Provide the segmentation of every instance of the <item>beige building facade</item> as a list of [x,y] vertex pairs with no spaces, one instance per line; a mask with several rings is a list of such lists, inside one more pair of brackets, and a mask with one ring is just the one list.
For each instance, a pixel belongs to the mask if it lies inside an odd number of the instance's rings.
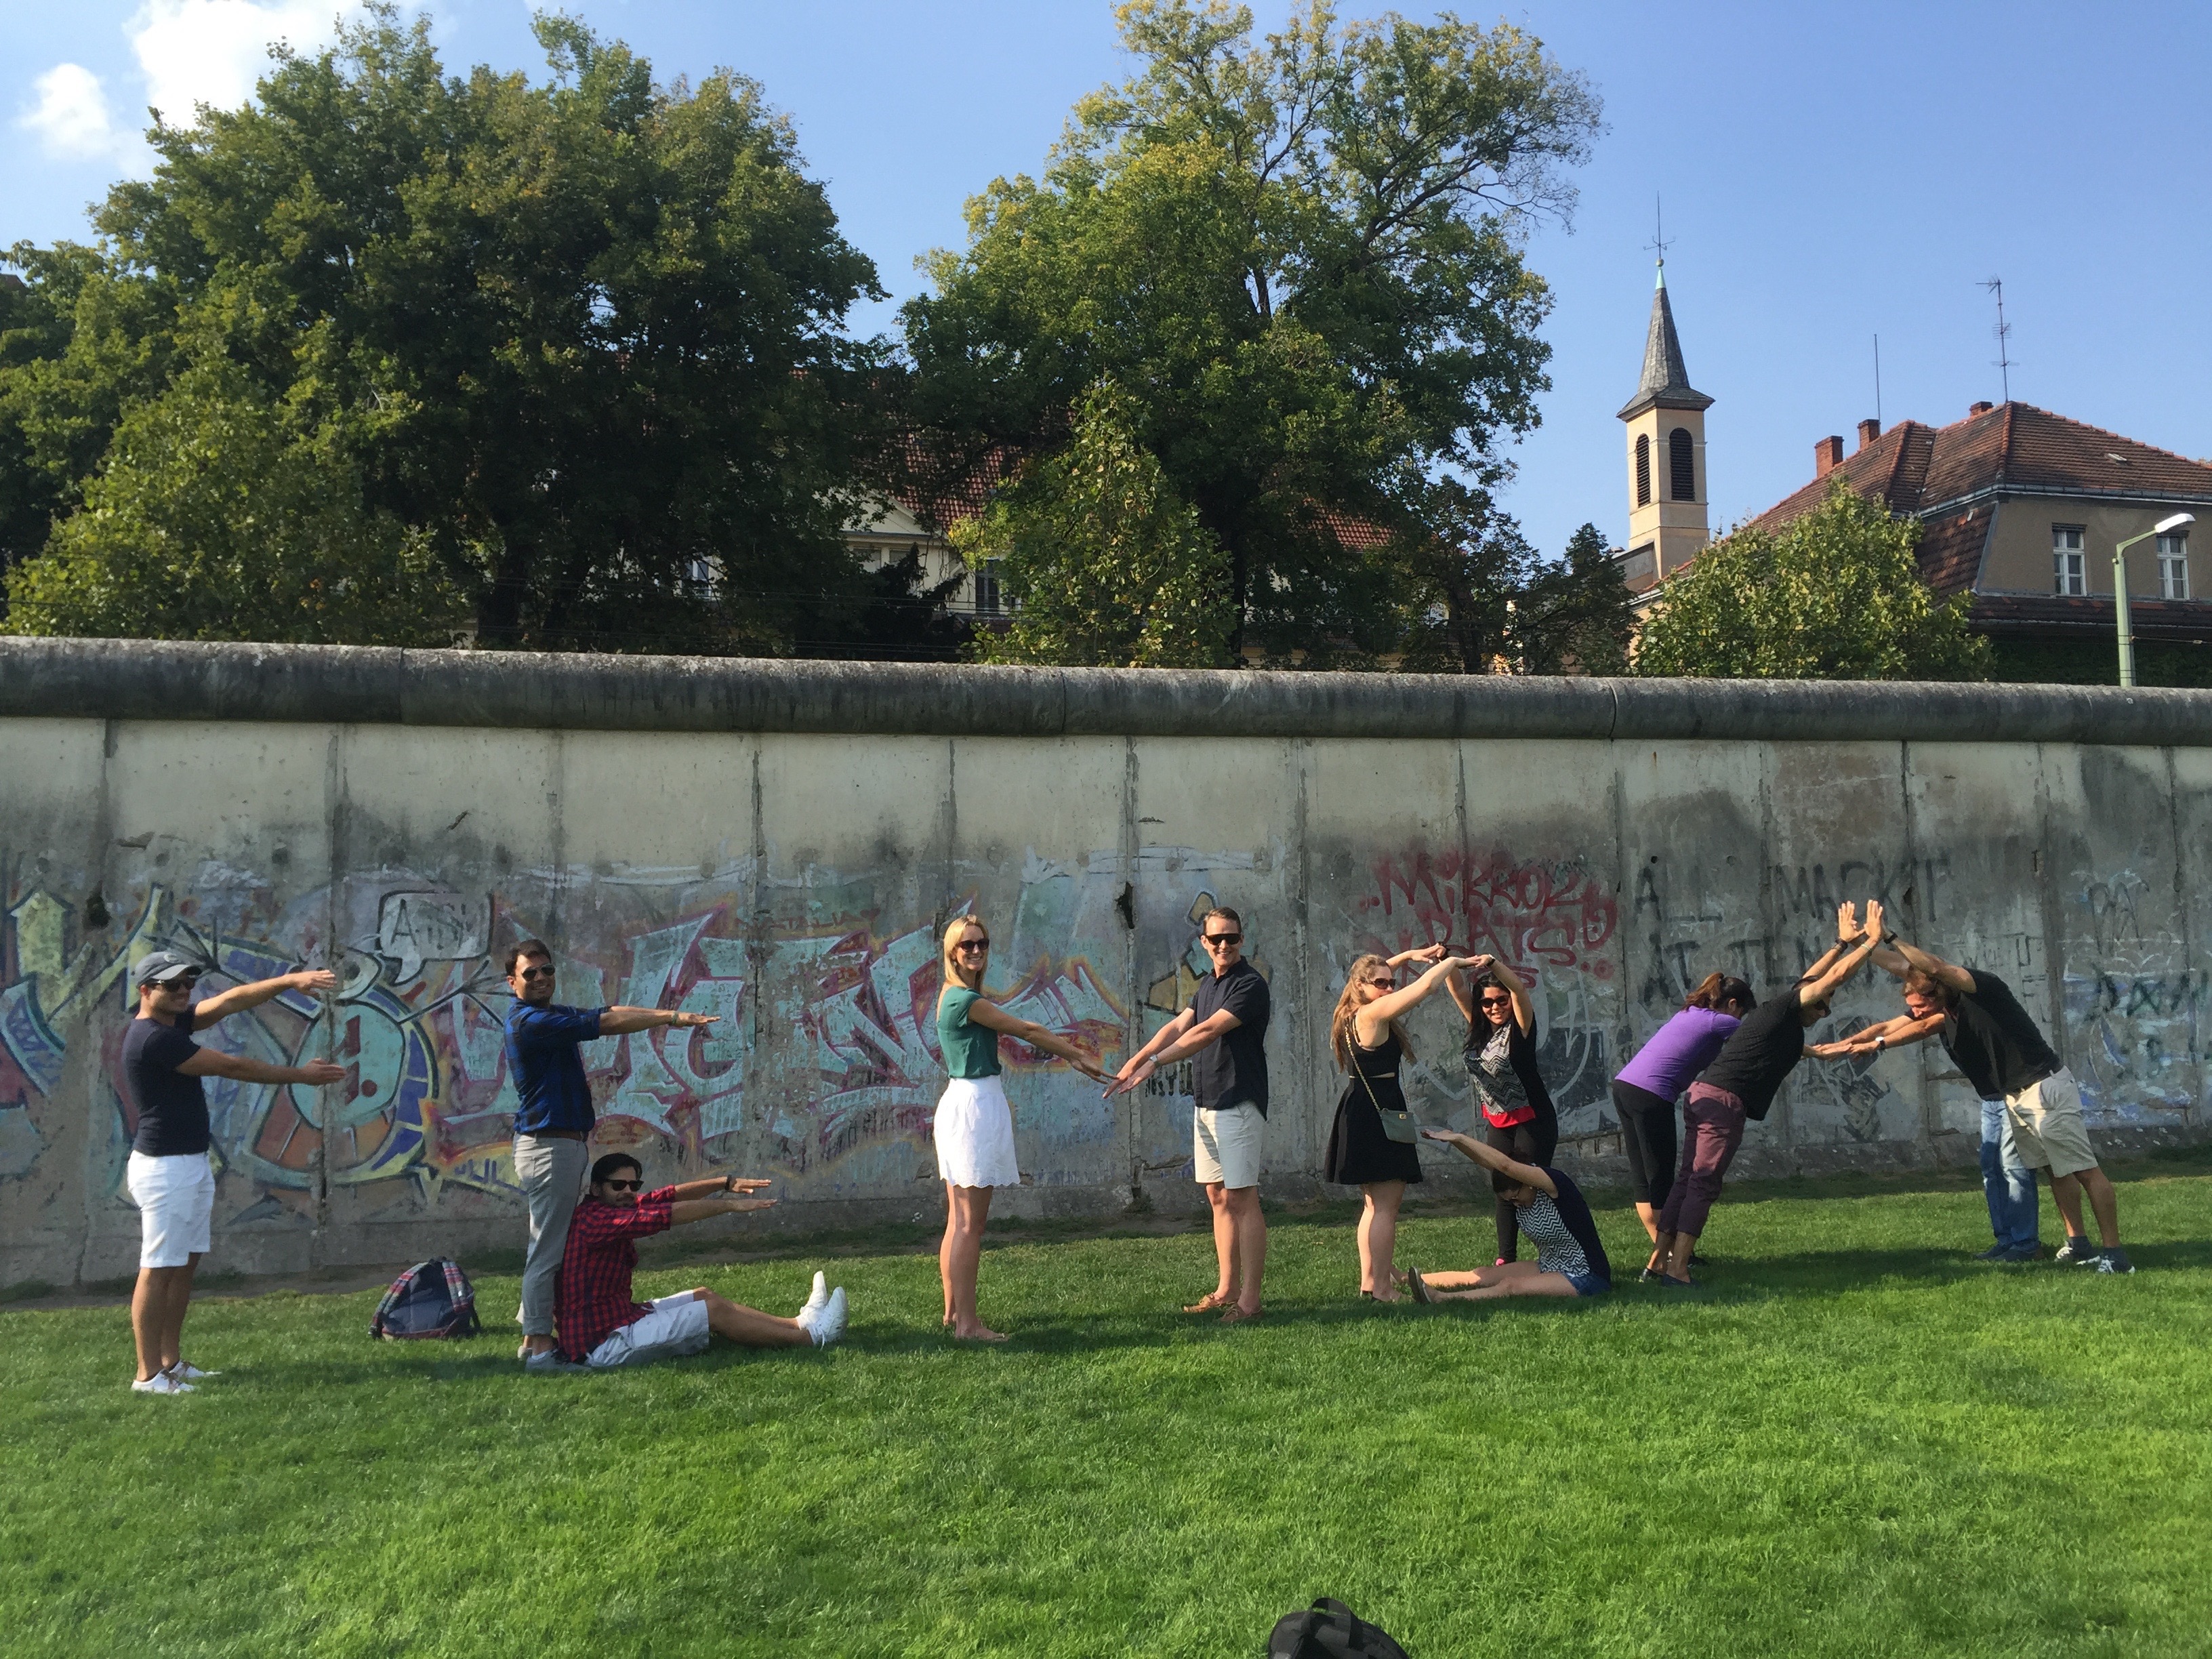
[[1688,563],[1711,540],[1704,413],[1714,399],[1690,386],[1667,290],[1662,258],[1659,264],[1642,372],[1636,393],[1618,414],[1626,427],[1626,481],[1630,507],[1629,534],[1622,563],[1624,579],[1632,592],[1644,592]]

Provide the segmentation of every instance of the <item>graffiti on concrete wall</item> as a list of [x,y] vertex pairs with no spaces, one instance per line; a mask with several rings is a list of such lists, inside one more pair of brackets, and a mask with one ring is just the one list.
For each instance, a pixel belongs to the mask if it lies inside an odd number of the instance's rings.
[[2205,973],[2194,966],[2173,906],[2134,870],[2077,875],[2069,897],[2077,930],[2068,944],[2063,984],[2069,1059],[2091,1117],[2125,1122],[2190,1109],[2203,1089],[2199,1025],[2205,994]]

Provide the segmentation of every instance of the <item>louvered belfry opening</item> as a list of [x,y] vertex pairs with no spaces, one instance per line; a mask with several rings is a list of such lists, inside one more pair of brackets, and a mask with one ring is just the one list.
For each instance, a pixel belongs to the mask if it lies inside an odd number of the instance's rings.
[[1649,506],[1652,498],[1650,442],[1648,434],[1638,434],[1635,444],[1635,476],[1637,506]]
[[1670,491],[1672,500],[1679,501],[1694,501],[1697,498],[1692,435],[1686,428],[1677,426],[1671,433],[1669,438]]

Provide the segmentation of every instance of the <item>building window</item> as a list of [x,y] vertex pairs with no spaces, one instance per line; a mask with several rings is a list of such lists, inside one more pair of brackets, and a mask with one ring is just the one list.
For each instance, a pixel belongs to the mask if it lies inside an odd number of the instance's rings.
[[2159,536],[2156,544],[2160,598],[2168,599],[2188,599],[2190,595],[2186,536],[2181,533]]
[[1635,444],[1635,481],[1637,506],[1648,506],[1651,501],[1651,470],[1650,441],[1648,434],[1638,434]]
[[1679,501],[1693,501],[1696,498],[1692,440],[1687,428],[1676,428],[1669,436],[1670,492],[1673,499]]
[[1000,580],[1000,560],[987,560],[975,572],[974,577],[975,611],[979,615],[997,616],[1002,609]]
[[2086,595],[2085,555],[2083,549],[2084,529],[2081,526],[2053,526],[2054,592],[2060,596],[2077,597]]

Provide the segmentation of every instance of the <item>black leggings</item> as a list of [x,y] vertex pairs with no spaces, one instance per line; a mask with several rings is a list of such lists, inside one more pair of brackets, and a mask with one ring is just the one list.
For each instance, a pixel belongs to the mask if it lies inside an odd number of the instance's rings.
[[1610,1089],[1632,1176],[1631,1188],[1636,1200],[1658,1210],[1666,1205],[1674,1178],[1678,1151],[1675,1104],[1643,1089],[1615,1079]]
[[[1521,1163],[1549,1168],[1555,1154],[1559,1129],[1554,1109],[1539,1106],[1536,1117],[1510,1127],[1500,1127],[1485,1121],[1485,1139],[1487,1144]],[[1496,1199],[1496,1225],[1498,1258],[1509,1261],[1516,1260],[1519,1233],[1517,1208],[1501,1195]]]

